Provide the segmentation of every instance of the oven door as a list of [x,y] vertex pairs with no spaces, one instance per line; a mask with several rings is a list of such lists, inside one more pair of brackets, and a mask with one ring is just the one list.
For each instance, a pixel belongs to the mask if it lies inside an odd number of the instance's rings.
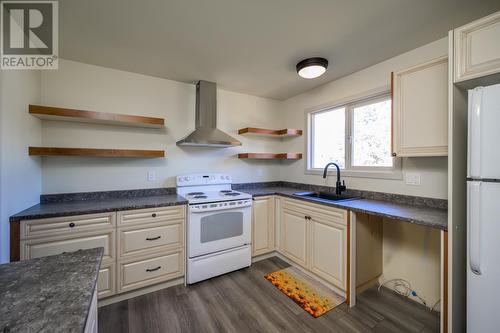
[[192,258],[207,254],[229,249],[251,243],[251,209],[252,201],[248,199],[248,206],[244,207],[230,208],[222,208],[217,210],[201,211],[189,208],[188,225],[187,229],[188,257]]

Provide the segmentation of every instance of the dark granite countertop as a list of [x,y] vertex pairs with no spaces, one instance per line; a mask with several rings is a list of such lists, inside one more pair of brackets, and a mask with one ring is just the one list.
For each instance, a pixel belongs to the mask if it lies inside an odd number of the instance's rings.
[[[396,202],[388,200],[378,200],[362,198],[344,201],[333,202],[316,199],[300,197],[293,195],[293,193],[302,192],[312,190],[307,188],[287,187],[257,187],[253,188],[239,189],[240,191],[248,193],[254,196],[279,195],[301,200],[364,213],[371,214],[404,221],[420,225],[439,229],[443,230],[447,230],[448,221],[447,218],[447,209],[431,207],[424,205],[426,198],[417,198],[418,204],[412,204]],[[391,196],[387,195],[388,199]]]
[[[279,182],[232,184],[234,189],[248,193],[254,196],[279,195],[335,207],[376,215],[440,229],[447,230],[447,204],[446,200],[358,190],[348,190],[347,194],[359,197],[359,199],[336,202],[322,201],[318,199],[307,198],[294,196],[293,193],[307,191],[332,191],[334,188],[317,185],[303,184],[279,181]],[[187,204],[187,200],[175,194],[175,188],[161,188],[149,190],[133,190],[46,195],[42,196],[42,203],[36,205],[10,217],[10,221],[86,214],[137,209],[160,207]]]
[[82,250],[75,252],[0,265],[0,332],[48,332],[52,333],[63,332],[83,332],[96,284],[103,251],[102,247],[88,250]]
[[124,198],[114,198],[73,201],[67,202],[59,202],[43,203],[35,205],[10,217],[10,221],[35,219],[86,214],[148,208],[162,207],[169,206],[187,204],[187,200],[184,198],[175,194],[167,194],[169,195],[148,196]]

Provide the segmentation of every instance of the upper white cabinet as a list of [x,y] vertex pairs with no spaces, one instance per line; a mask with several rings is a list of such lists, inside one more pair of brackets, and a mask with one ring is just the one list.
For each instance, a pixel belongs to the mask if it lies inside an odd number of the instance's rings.
[[392,80],[393,108],[393,155],[400,157],[446,156],[448,151],[448,58],[444,56],[400,71],[394,72]]
[[461,27],[454,30],[454,82],[460,82],[497,73],[500,73],[500,12],[495,13]]
[[275,249],[274,232],[275,226],[274,197],[272,196],[268,196],[264,197],[259,197],[255,198],[253,203],[252,226],[252,255],[255,256],[267,253],[272,251]]

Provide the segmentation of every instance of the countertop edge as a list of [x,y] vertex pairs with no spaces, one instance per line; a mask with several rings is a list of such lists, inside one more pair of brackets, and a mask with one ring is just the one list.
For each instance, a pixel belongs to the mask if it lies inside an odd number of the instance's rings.
[[87,325],[93,298],[94,292],[98,293],[97,292],[99,271],[104,253],[104,249],[103,247],[99,247],[100,251],[100,255],[98,261],[97,259],[96,268],[96,274],[94,280],[91,297],[86,311],[85,322],[82,328],[81,332],[84,333]]
[[[439,225],[423,220],[410,218],[403,216],[396,215],[367,209],[363,209],[354,207],[347,207],[341,203],[345,203],[345,201],[337,203],[333,202],[327,202],[300,197],[296,196],[292,194],[283,193],[278,191],[271,191],[263,193],[253,194],[252,193],[252,197],[259,197],[276,195],[289,198],[308,202],[321,205],[357,212],[375,215],[391,219],[395,219],[414,224],[432,228],[435,229],[446,231],[448,230],[447,226]],[[395,205],[404,207],[405,205],[400,204],[387,201],[374,200],[370,199],[370,200],[375,201],[382,203],[389,203]],[[347,201],[363,200],[363,197],[358,199],[352,199]],[[298,188],[296,192],[301,192]],[[428,208],[433,209],[439,210],[436,208]]]
[[[73,211],[62,213],[31,214],[22,215],[22,212],[16,214],[9,217],[9,222],[12,222],[24,220],[30,220],[46,218],[50,218],[68,216],[72,216],[92,214],[122,211],[139,209],[143,209],[174,206],[185,205],[189,202],[185,200],[169,203],[151,204],[145,204],[133,206],[119,206],[107,208],[85,209],[85,211]],[[27,210],[38,205],[38,204],[30,207],[25,210]]]

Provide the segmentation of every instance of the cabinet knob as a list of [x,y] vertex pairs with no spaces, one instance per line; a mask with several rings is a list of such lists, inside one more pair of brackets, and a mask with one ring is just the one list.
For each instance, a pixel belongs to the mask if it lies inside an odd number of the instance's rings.
[[305,216],[306,221],[307,220],[311,220],[311,216]]
[[156,217],[157,215],[158,214],[154,213],[153,212],[152,217]]
[[69,222],[69,227],[71,228],[75,227],[75,223],[71,222],[70,224]]
[[391,153],[392,156],[395,157],[398,155],[395,153]]

